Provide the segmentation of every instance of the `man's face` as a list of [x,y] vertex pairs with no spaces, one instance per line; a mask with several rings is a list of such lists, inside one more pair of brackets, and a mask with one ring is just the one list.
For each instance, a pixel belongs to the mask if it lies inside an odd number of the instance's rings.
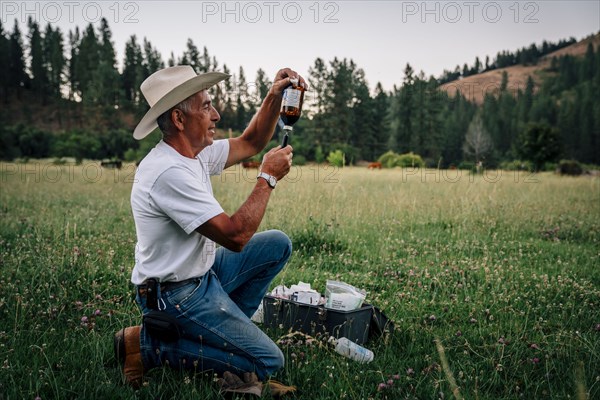
[[213,107],[210,96],[206,90],[204,90],[195,94],[191,112],[184,113],[186,117],[185,122],[184,134],[188,139],[192,147],[202,149],[212,144],[214,137],[216,127],[216,123],[220,120],[220,116],[216,109]]

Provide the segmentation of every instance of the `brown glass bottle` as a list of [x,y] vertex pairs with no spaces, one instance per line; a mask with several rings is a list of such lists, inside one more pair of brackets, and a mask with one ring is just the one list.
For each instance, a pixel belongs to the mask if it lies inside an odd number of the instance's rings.
[[280,116],[281,119],[284,124],[283,131],[284,129],[284,136],[282,146],[283,147],[287,146],[288,135],[292,130],[292,125],[297,122],[300,117],[302,107],[305,88],[301,85],[299,85],[297,79],[290,79],[292,85],[285,89],[283,93],[283,97],[281,105]]

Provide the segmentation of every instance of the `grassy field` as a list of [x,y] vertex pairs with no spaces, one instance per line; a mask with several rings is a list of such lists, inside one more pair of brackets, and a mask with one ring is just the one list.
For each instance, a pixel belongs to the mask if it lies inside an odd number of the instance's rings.
[[[600,179],[494,171],[475,177],[464,171],[334,169],[330,167],[305,166],[294,170],[274,192],[261,229],[279,228],[291,236],[295,248],[291,261],[273,285],[303,280],[324,292],[326,279],[339,279],[368,290],[368,301],[380,307],[397,323],[394,336],[366,344],[375,354],[375,361],[366,365],[356,364],[328,349],[296,341],[282,346],[287,364],[276,378],[300,388],[300,399],[411,399],[464,398],[469,399],[600,398]],[[58,166],[38,162],[26,164],[0,163],[0,399],[127,399],[131,398],[190,399],[220,398],[212,373],[196,374],[160,369],[149,372],[146,383],[138,392],[123,385],[112,351],[112,336],[119,328],[141,322],[129,281],[136,235],[128,201],[134,168],[131,164],[120,170],[101,169],[97,163]],[[229,213],[235,211],[252,188],[255,172],[233,168],[214,181],[215,194]],[[275,340],[281,332],[269,332]]]

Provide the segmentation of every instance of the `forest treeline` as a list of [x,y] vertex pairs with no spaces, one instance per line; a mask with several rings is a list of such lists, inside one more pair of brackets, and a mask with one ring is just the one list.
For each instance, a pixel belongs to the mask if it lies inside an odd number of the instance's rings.
[[[406,64],[403,81],[387,92],[378,82],[372,90],[362,69],[350,59],[314,60],[307,78],[311,88],[306,97],[305,117],[296,124],[293,138],[296,160],[323,162],[331,151],[341,150],[347,163],[376,159],[388,151],[419,154],[428,166],[447,166],[481,162],[491,167],[516,160],[529,161],[538,169],[564,158],[600,165],[600,51],[590,43],[583,57],[565,56],[554,58],[538,87],[531,78],[520,89],[509,86],[506,72],[499,90],[487,93],[482,104],[478,105],[457,94],[452,97],[438,87],[452,77],[447,70],[440,78],[428,77]],[[5,103],[34,102],[57,113],[55,126],[50,132],[39,128],[30,117],[13,118],[7,106],[0,111],[0,159],[55,157],[140,159],[161,137],[156,131],[150,138],[137,143],[131,136],[132,128],[148,108],[139,88],[142,81],[153,72],[166,66],[189,64],[199,73],[217,70],[232,74],[232,78],[212,89],[213,102],[221,114],[220,128],[239,134],[252,117],[272,82],[261,68],[251,78],[242,67],[233,72],[190,38],[182,55],[169,54],[167,62],[148,39],[132,35],[125,44],[124,59],[118,63],[110,29],[105,19],[80,31],[78,27],[66,33],[48,23],[44,28],[30,18],[25,36],[16,22],[9,32],[0,23],[0,99]],[[541,56],[572,43],[571,39],[521,49],[515,53],[505,51],[498,54],[492,63],[465,65],[459,77],[519,63],[535,63]]]
[[442,84],[473,75],[515,65],[535,65],[544,56],[572,44],[576,43],[576,39],[572,37],[567,40],[563,39],[555,43],[545,41],[539,46],[533,43],[514,52],[506,50],[497,53],[494,59],[490,60],[490,56],[486,56],[484,63],[478,56],[471,67],[466,62],[461,68],[458,64],[453,71],[445,70],[437,81]]

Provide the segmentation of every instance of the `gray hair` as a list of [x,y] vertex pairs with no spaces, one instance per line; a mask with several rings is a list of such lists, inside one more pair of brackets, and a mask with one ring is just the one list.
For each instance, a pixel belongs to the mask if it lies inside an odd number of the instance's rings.
[[192,112],[192,107],[194,103],[194,94],[179,103],[164,113],[160,115],[157,119],[157,123],[159,128],[162,132],[164,138],[174,133],[176,129],[172,121],[171,116],[173,110],[178,109],[186,113]]

